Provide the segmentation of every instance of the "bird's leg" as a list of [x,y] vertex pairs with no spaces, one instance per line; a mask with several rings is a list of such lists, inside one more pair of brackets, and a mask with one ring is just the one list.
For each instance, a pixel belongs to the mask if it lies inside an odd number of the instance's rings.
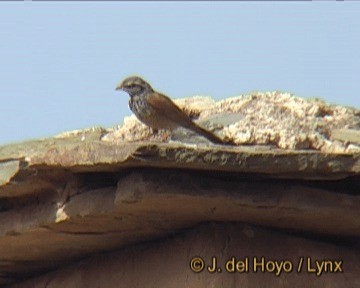
[[171,135],[171,132],[168,130],[161,130],[161,132],[157,129],[152,128],[153,134],[156,138],[160,138],[162,142],[164,142],[168,141]]

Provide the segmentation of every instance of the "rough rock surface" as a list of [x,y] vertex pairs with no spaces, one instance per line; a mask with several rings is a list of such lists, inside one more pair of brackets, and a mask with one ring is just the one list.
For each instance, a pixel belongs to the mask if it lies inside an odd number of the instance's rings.
[[[54,269],[62,269],[22,283],[19,287],[75,287],[169,287],[166,283],[188,283],[188,287],[214,287],[246,284],[250,287],[261,287],[264,282],[277,287],[292,285],[298,280],[319,287],[357,287],[356,276],[359,272],[360,222],[360,193],[359,112],[355,109],[330,106],[318,101],[303,100],[286,94],[267,93],[228,99],[216,103],[210,99],[196,98],[186,104],[188,113],[224,137],[235,142],[232,146],[212,145],[205,141],[197,143],[189,134],[177,134],[178,140],[167,143],[169,135],[165,131],[153,136],[152,131],[133,119],[118,129],[94,128],[63,133],[54,138],[31,141],[0,147],[0,285],[23,281]],[[294,273],[277,277],[272,274],[220,275],[192,274],[187,263],[193,254],[216,255],[224,259],[231,254],[252,257],[258,255],[295,261],[302,255],[322,259],[329,258],[344,261],[344,273],[328,273],[324,278]],[[143,286],[141,280],[161,270],[151,263],[162,263],[168,278],[153,278],[154,286]],[[206,222],[216,222],[220,224],[183,234],[175,234]],[[163,261],[174,251],[181,249],[173,264]],[[106,251],[110,253],[102,256],[74,264],[78,260]],[[149,241],[142,253],[130,246]],[[255,111],[264,111],[266,104],[269,108],[267,117],[257,116]],[[241,137],[241,124],[248,128],[249,138]],[[251,226],[234,226],[228,222],[242,222]],[[162,237],[175,237],[162,245]],[[307,140],[302,142],[297,137],[304,134]],[[266,227],[271,230],[257,229],[253,225]],[[102,259],[101,265],[95,268],[97,259]],[[269,247],[275,248],[274,252],[269,253]],[[76,266],[63,268],[71,263]],[[262,127],[271,127],[267,132]]]
[[[236,145],[271,145],[283,149],[312,149],[328,153],[339,152],[360,152],[360,110],[348,107],[327,104],[319,99],[305,99],[294,96],[288,93],[274,92],[256,93],[230,98],[216,102],[210,98],[204,97],[197,97],[177,100],[176,102],[190,117],[198,119],[199,123],[215,132],[220,136],[232,142]],[[147,140],[164,141],[166,135],[163,130],[155,136],[150,129],[141,123],[133,115],[125,118],[123,125],[110,129],[108,134],[102,138],[107,141],[136,141]],[[205,122],[209,117],[213,117],[217,115],[220,120],[215,126]],[[228,116],[238,114],[238,119],[228,123]],[[343,137],[337,137],[343,131]]]

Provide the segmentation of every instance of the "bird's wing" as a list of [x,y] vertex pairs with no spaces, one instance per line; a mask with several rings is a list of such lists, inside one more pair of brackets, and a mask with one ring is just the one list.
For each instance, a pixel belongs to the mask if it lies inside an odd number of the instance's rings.
[[164,115],[164,117],[182,127],[187,128],[203,136],[212,142],[218,144],[227,144],[226,142],[214,134],[199,126],[190,119],[172,100],[166,96],[155,92],[156,93],[148,94],[147,98],[149,105],[161,115]]
[[193,125],[194,125],[190,118],[168,97],[162,94],[158,93],[153,93],[149,95],[148,95],[147,99],[152,108],[156,110],[163,115],[167,115],[165,116],[170,120],[175,122],[179,124],[182,123],[181,127],[182,126],[185,127],[189,127]]

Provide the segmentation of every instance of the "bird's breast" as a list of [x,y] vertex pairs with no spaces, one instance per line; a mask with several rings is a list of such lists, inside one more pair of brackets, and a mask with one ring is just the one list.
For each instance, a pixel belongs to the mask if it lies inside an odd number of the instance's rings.
[[165,129],[172,130],[179,126],[174,122],[170,120],[167,116],[162,113],[160,113],[153,108],[149,103],[147,103],[146,97],[136,96],[132,96],[129,101],[129,107],[140,121],[154,129]]
[[134,96],[130,98],[129,103],[129,107],[140,121],[149,126],[152,126],[153,119],[155,114],[152,107],[147,103],[145,97],[138,96]]

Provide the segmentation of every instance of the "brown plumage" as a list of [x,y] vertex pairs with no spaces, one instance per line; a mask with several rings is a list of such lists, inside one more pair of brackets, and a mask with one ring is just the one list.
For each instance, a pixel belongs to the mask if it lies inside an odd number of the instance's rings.
[[211,132],[201,127],[192,121],[187,114],[182,111],[170,98],[153,90],[153,88],[145,81],[142,78],[134,76],[135,77],[129,77],[122,81],[116,88],[116,90],[122,90],[128,93],[130,97],[129,104],[130,109],[131,109],[140,121],[154,129],[165,129],[171,131],[179,127],[182,127],[191,130],[200,135],[206,138],[210,141],[217,144],[228,144]]

